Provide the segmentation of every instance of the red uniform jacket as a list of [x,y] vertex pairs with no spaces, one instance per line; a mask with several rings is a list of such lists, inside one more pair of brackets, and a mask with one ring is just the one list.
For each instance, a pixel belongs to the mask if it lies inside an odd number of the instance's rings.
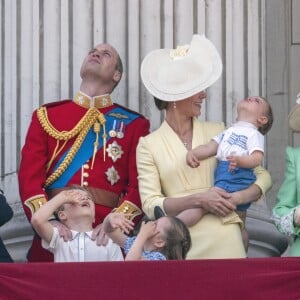
[[[32,120],[26,136],[25,144],[22,150],[22,157],[18,175],[21,200],[29,222],[33,213],[26,204],[30,203],[38,206],[48,199],[46,192],[46,188],[59,188],[75,184],[109,191],[120,195],[120,200],[117,206],[126,200],[141,208],[138,186],[136,162],[136,147],[140,137],[149,134],[149,121],[139,114],[119,105],[110,103],[111,105],[97,109],[105,116],[105,131],[102,125],[98,136],[99,144],[103,143],[103,133],[107,134],[106,152],[101,145],[95,155],[92,168],[92,156],[88,158],[83,156],[88,152],[93,153],[96,135],[91,128],[90,139],[83,142],[75,152],[79,158],[74,157],[70,164],[60,177],[45,188],[45,184],[51,175],[74,143],[80,132],[65,142],[61,141],[49,134],[38,116],[37,110],[33,113]],[[45,105],[46,111],[45,118],[52,127],[52,131],[59,132],[70,132],[86,114],[88,109],[70,100],[66,100]],[[44,255],[39,240],[35,239],[28,255],[28,261],[39,261],[48,260]],[[114,205],[104,205],[96,204],[96,224],[102,222],[104,217],[112,210]],[[49,170],[47,167],[52,158]],[[55,151],[57,156],[53,159]]]

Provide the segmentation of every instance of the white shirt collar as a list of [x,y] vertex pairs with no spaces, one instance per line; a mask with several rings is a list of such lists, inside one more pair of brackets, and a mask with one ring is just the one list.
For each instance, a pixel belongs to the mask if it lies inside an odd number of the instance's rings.
[[[72,240],[73,240],[81,233],[83,233],[81,232],[75,231],[76,230],[71,230],[72,236]],[[88,238],[92,239],[92,232],[94,231],[89,231],[87,232],[83,232],[85,234],[85,236],[90,237]]]

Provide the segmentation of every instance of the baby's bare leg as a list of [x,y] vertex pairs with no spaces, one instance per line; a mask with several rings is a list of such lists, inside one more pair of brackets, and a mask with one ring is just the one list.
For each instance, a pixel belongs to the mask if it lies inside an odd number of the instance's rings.
[[189,209],[184,211],[177,215],[177,217],[181,220],[189,227],[190,227],[194,225],[207,213],[204,209],[200,208],[192,208],[194,209]]

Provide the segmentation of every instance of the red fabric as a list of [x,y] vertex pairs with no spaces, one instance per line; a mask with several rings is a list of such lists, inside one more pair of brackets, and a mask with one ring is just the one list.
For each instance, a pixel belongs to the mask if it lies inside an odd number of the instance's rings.
[[300,258],[257,258],[253,259],[196,260],[192,261],[124,262],[74,263],[19,263],[11,264],[5,263],[0,265],[0,299],[76,299],[164,299],[253,299],[258,300],[275,299],[300,299]]

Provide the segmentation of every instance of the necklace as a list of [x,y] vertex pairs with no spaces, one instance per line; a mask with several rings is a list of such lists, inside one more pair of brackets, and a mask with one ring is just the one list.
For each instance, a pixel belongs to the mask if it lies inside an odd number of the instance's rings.
[[180,138],[182,142],[185,147],[185,148],[189,150],[189,145],[191,145],[191,140],[187,139]]
[[188,148],[188,144],[189,146],[188,142],[182,139],[182,142],[185,147]]

